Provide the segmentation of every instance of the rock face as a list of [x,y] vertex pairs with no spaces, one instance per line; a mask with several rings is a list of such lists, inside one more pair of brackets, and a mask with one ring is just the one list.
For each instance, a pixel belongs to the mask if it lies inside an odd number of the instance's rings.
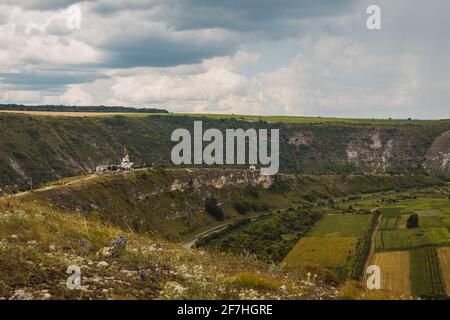
[[313,142],[313,137],[312,132],[311,132],[307,130],[298,130],[300,131],[296,131],[289,136],[288,140],[288,144],[293,145],[299,146],[300,145],[308,146],[312,144]]
[[429,174],[438,176],[450,180],[450,131],[447,131],[436,139],[425,155],[425,160],[422,165]]
[[[433,139],[426,136],[417,131],[410,128],[390,126],[326,125],[313,125],[308,128],[294,127],[292,132],[288,133],[287,140],[288,148],[283,149],[281,161],[283,170],[289,167],[304,173],[335,173],[354,172],[358,173],[367,172],[377,173],[417,171],[423,171],[421,164],[425,160],[425,155]],[[291,163],[287,163],[283,157],[290,158],[292,154]]]
[[375,130],[369,130],[362,135],[355,136],[351,138],[346,147],[347,157],[347,161],[354,164],[361,170],[370,172],[383,173],[393,171],[393,172],[420,168],[420,164],[427,147],[426,141],[423,141],[402,131],[394,131],[384,130],[376,128]]
[[210,170],[207,172],[199,170],[193,170],[187,169],[185,174],[182,178],[173,180],[170,186],[170,191],[185,191],[190,188],[213,187],[217,189],[222,189],[228,186],[237,187],[256,186],[260,186],[265,189],[267,189],[273,184],[273,177],[260,175],[258,171],[240,171],[222,172],[219,170]]

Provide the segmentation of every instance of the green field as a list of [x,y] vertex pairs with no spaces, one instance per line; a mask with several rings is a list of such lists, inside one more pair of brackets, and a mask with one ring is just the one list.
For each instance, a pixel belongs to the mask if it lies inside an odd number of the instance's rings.
[[440,123],[445,124],[450,123],[450,120],[430,120],[386,119],[340,118],[318,117],[296,116],[265,116],[251,115],[217,114],[204,114],[182,113],[170,114],[172,115],[198,117],[202,117],[214,119],[235,119],[249,121],[265,121],[270,122],[293,123],[304,123],[308,124],[333,123],[362,124],[387,125],[423,125],[427,126],[431,125],[435,125]]
[[437,228],[446,227],[446,226],[439,217],[435,216],[420,216],[419,221],[419,227],[428,228]]
[[442,282],[439,260],[435,250],[432,246],[425,248],[410,250],[411,264],[411,271],[412,293],[413,295],[423,297],[430,297],[444,295],[444,286]]
[[450,215],[446,216],[448,217],[444,217],[441,219],[442,223],[443,223],[448,227],[446,228],[450,228]]
[[384,218],[396,218],[400,216],[402,211],[402,207],[384,207],[386,208],[381,208],[380,210]]
[[444,212],[440,210],[442,208],[438,209],[428,209],[420,210],[416,210],[415,213],[422,217],[435,217],[440,215]]
[[447,228],[416,228],[412,229],[382,230],[377,233],[376,240],[376,249],[381,251],[386,250],[402,250],[421,247],[429,245],[439,245],[450,244],[450,234]]
[[381,222],[380,229],[381,230],[395,230],[397,227],[397,221],[398,219],[394,217],[393,218],[389,218],[383,217]]
[[313,237],[359,237],[363,236],[366,229],[370,221],[371,215],[343,215],[327,215],[317,222],[308,234],[308,236]]

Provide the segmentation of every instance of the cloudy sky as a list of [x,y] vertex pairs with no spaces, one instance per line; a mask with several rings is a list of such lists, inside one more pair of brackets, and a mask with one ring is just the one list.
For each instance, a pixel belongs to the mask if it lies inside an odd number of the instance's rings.
[[[0,103],[91,105],[112,105],[161,107],[178,112],[266,114],[354,117],[450,118],[450,1],[446,0],[338,0],[93,0],[87,1],[65,0],[1,0],[0,5]],[[381,7],[382,30],[369,31],[366,26],[367,8],[371,3]]]

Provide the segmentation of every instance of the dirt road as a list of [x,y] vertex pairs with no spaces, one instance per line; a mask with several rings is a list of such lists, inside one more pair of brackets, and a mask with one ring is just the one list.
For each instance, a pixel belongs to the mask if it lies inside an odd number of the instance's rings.
[[[215,226],[201,232],[197,234],[191,239],[183,244],[184,247],[189,249],[193,247],[196,242],[197,241],[201,238],[203,238],[207,236],[221,231],[233,223],[238,221],[240,220],[234,219],[232,220]],[[265,216],[272,214],[276,212],[284,212],[288,210],[289,209],[279,209],[272,211],[263,213],[250,217],[249,217],[252,222],[257,220]]]
[[376,235],[381,224],[382,215],[380,214],[377,220],[377,223],[372,233],[371,238],[371,246],[370,250],[369,255],[366,261],[363,272],[364,272],[363,281],[363,283],[365,283],[367,279],[367,275],[366,271],[372,260],[375,252],[375,247]]
[[89,174],[91,175],[85,176],[82,178],[70,181],[66,183],[60,184],[56,184],[32,190],[22,192],[11,195],[14,197],[20,197],[31,193],[32,192],[40,192],[54,189],[59,187],[66,186],[92,179],[97,176],[93,174]]

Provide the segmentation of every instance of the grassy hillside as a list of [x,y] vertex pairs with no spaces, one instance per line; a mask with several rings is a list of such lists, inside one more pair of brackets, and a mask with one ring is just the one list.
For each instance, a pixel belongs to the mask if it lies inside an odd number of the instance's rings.
[[[315,286],[307,286],[302,282],[303,276],[275,270],[269,265],[248,257],[237,257],[221,253],[214,254],[199,250],[190,250],[161,240],[153,239],[122,229],[101,223],[97,218],[67,213],[48,206],[12,199],[2,198],[0,202],[0,299],[304,299],[335,298],[338,293],[336,289],[317,280]],[[79,290],[70,290],[65,283],[71,274],[66,272],[69,266],[78,266],[81,272],[81,286]]]
[[191,130],[195,119],[204,121],[204,129],[213,127],[223,130],[227,128],[280,128],[280,168],[282,172],[291,173],[315,173],[313,174],[364,172],[424,172],[421,166],[427,151],[437,136],[450,129],[450,121],[415,121],[379,123],[370,121],[293,121],[272,122],[264,118],[256,119],[234,117],[163,115],[139,115],[135,117],[113,116],[87,118],[77,117],[50,117],[0,113],[0,188],[5,192],[29,188],[31,177],[34,185],[61,177],[67,177],[87,172],[94,169],[97,164],[117,163],[125,146],[129,149],[132,160],[138,164],[151,163],[171,165],[170,152],[174,144],[170,140],[172,131],[178,128],[186,128]]

